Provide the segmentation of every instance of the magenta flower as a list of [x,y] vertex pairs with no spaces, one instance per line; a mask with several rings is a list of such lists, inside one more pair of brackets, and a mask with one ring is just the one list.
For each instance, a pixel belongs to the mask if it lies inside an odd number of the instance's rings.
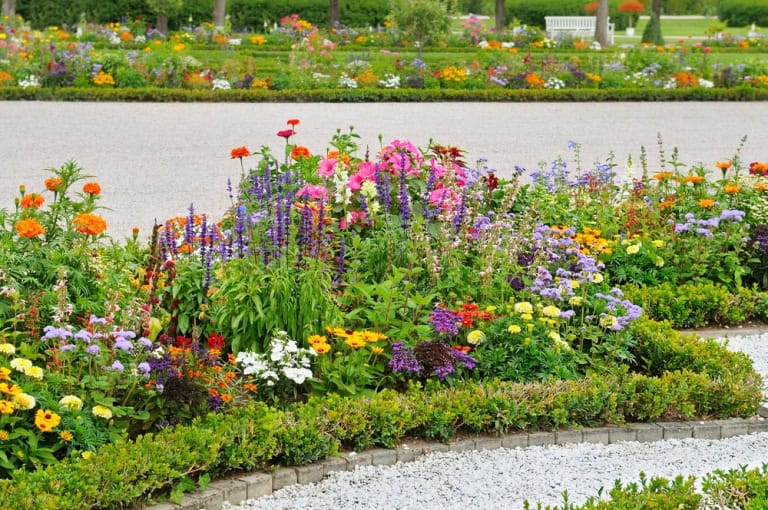
[[307,185],[302,188],[296,193],[296,197],[301,197],[306,196],[312,200],[327,200],[328,190],[324,186],[318,185]]
[[336,158],[325,158],[320,161],[318,168],[318,174],[322,177],[329,178],[334,175],[337,162]]

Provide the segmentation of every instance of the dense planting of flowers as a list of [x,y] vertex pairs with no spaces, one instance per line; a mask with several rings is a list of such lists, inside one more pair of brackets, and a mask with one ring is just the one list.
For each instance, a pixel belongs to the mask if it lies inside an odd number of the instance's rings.
[[435,144],[421,148],[406,140],[393,140],[362,154],[356,133],[339,131],[323,154],[313,154],[300,144],[301,121],[293,118],[274,134],[280,149],[237,147],[221,155],[242,178],[226,187],[233,205],[219,217],[200,212],[192,204],[185,215],[167,220],[141,242],[139,227],[123,245],[109,239],[99,211],[102,187],[69,161],[38,185],[21,186],[14,210],[0,213],[0,475],[73,457],[88,457],[104,443],[190,421],[211,412],[225,412],[255,401],[279,406],[321,395],[361,396],[386,389],[398,391],[420,385],[451,385],[468,380],[528,381],[581,378],[588,374],[641,370],[635,327],[646,306],[631,299],[628,288],[714,283],[733,293],[768,290],[768,164],[740,161],[740,150],[708,165],[688,166],[660,150],[659,164],[651,166],[644,151],[640,167],[620,180],[624,167],[611,159],[588,167],[579,160],[579,143],[570,143],[571,156],[534,169],[515,168],[510,179],[502,179],[482,160],[470,165],[460,148]]
[[[21,18],[0,20],[0,86],[39,87],[161,87],[224,90],[237,89],[402,88],[445,88],[468,89],[488,88],[541,89],[655,87],[659,88],[732,87],[768,87],[768,66],[759,59],[742,58],[738,64],[717,50],[728,44],[745,52],[766,46],[762,38],[740,39],[728,37],[696,42],[684,39],[663,46],[639,45],[629,48],[592,49],[588,42],[568,38],[555,41],[545,38],[540,28],[513,26],[500,33],[489,31],[477,19],[465,21],[463,34],[453,34],[445,44],[463,51],[447,54],[436,52],[414,54],[412,44],[393,26],[380,27],[363,35],[343,26],[324,31],[295,15],[286,17],[266,34],[236,33],[229,26],[225,32],[215,32],[211,26],[189,27],[168,37],[148,27],[144,21],[100,26],[84,23],[76,27],[51,27],[43,31],[32,30]],[[257,60],[251,54],[254,48],[268,48],[280,58]],[[224,48],[231,57],[222,61],[218,53]]]

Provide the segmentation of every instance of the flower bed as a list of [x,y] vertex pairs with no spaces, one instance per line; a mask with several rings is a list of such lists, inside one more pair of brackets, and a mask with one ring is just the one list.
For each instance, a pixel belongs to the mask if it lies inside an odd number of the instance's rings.
[[[356,133],[339,131],[321,156],[300,145],[300,119],[290,119],[276,135],[284,140],[279,151],[235,147],[229,155],[242,174],[230,188],[232,206],[219,219],[190,207],[187,214],[156,225],[147,246],[135,236],[123,245],[110,241],[98,211],[102,186],[69,161],[33,190],[21,189],[14,210],[0,213],[0,473],[11,481],[0,483],[3,501],[24,501],[34,492],[42,508],[67,508],[69,504],[115,507],[158,493],[231,470],[310,462],[344,447],[394,446],[407,435],[446,440],[460,432],[492,432],[663,419],[751,416],[757,410],[760,383],[748,360],[713,343],[680,337],[667,325],[642,317],[698,322],[766,319],[768,165],[742,162],[739,153],[708,166],[687,167],[662,153],[653,175],[644,153],[636,181],[617,182],[612,161],[586,167],[579,159],[580,146],[571,144],[573,160],[530,172],[518,167],[512,180],[499,179],[482,161],[469,165],[460,148],[435,145],[422,149],[398,139],[374,153],[360,154]],[[685,314],[675,305],[694,298],[702,314]],[[176,442],[200,445],[182,455],[167,446]],[[130,463],[141,483],[126,483],[124,472]],[[253,419],[265,426],[247,429]]]

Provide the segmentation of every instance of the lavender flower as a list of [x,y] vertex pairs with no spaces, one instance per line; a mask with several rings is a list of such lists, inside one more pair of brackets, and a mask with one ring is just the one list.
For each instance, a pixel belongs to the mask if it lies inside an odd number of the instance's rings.
[[406,184],[406,171],[405,152],[401,151],[401,161],[399,177],[399,192],[398,194],[400,210],[401,227],[405,230],[409,228],[411,216],[410,199]]
[[129,341],[126,339],[122,337],[118,337],[115,342],[114,344],[114,348],[119,350],[128,351],[132,350],[133,348],[133,344]]
[[97,344],[94,344],[90,345],[85,349],[86,353],[90,354],[95,355],[99,353],[101,349],[99,345]]
[[432,324],[436,332],[442,335],[451,336],[458,334],[460,325],[462,321],[461,316],[451,310],[444,308],[435,308],[430,314],[429,320]]
[[405,347],[403,342],[397,342],[392,345],[392,357],[389,364],[391,370],[396,373],[407,372],[418,373],[421,368],[413,353],[409,348]]
[[124,367],[122,363],[118,360],[115,360],[109,368],[111,370],[113,370],[121,373],[124,371]]
[[137,367],[137,371],[143,375],[148,375],[151,371],[151,367],[149,363],[147,362],[140,362]]

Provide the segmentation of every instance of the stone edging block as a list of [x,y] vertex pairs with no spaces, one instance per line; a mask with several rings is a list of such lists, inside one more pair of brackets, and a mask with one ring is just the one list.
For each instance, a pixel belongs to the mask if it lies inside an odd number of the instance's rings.
[[246,499],[256,499],[270,494],[277,489],[297,483],[302,484],[316,482],[335,472],[355,470],[356,466],[369,465],[391,465],[401,462],[412,462],[422,455],[440,452],[462,452],[502,448],[522,448],[530,446],[549,446],[558,444],[593,443],[611,444],[622,441],[650,442],[668,439],[698,438],[703,439],[723,439],[735,436],[768,431],[768,420],[737,419],[688,422],[665,422],[632,424],[581,429],[565,429],[553,431],[519,432],[501,436],[484,436],[448,443],[432,443],[416,447],[402,446],[394,450],[380,449],[348,453],[340,457],[329,458],[309,465],[279,468],[273,472],[261,472],[211,482],[206,489],[184,495],[181,505],[165,503],[143,508],[147,510],[220,510],[225,501],[237,504]]

